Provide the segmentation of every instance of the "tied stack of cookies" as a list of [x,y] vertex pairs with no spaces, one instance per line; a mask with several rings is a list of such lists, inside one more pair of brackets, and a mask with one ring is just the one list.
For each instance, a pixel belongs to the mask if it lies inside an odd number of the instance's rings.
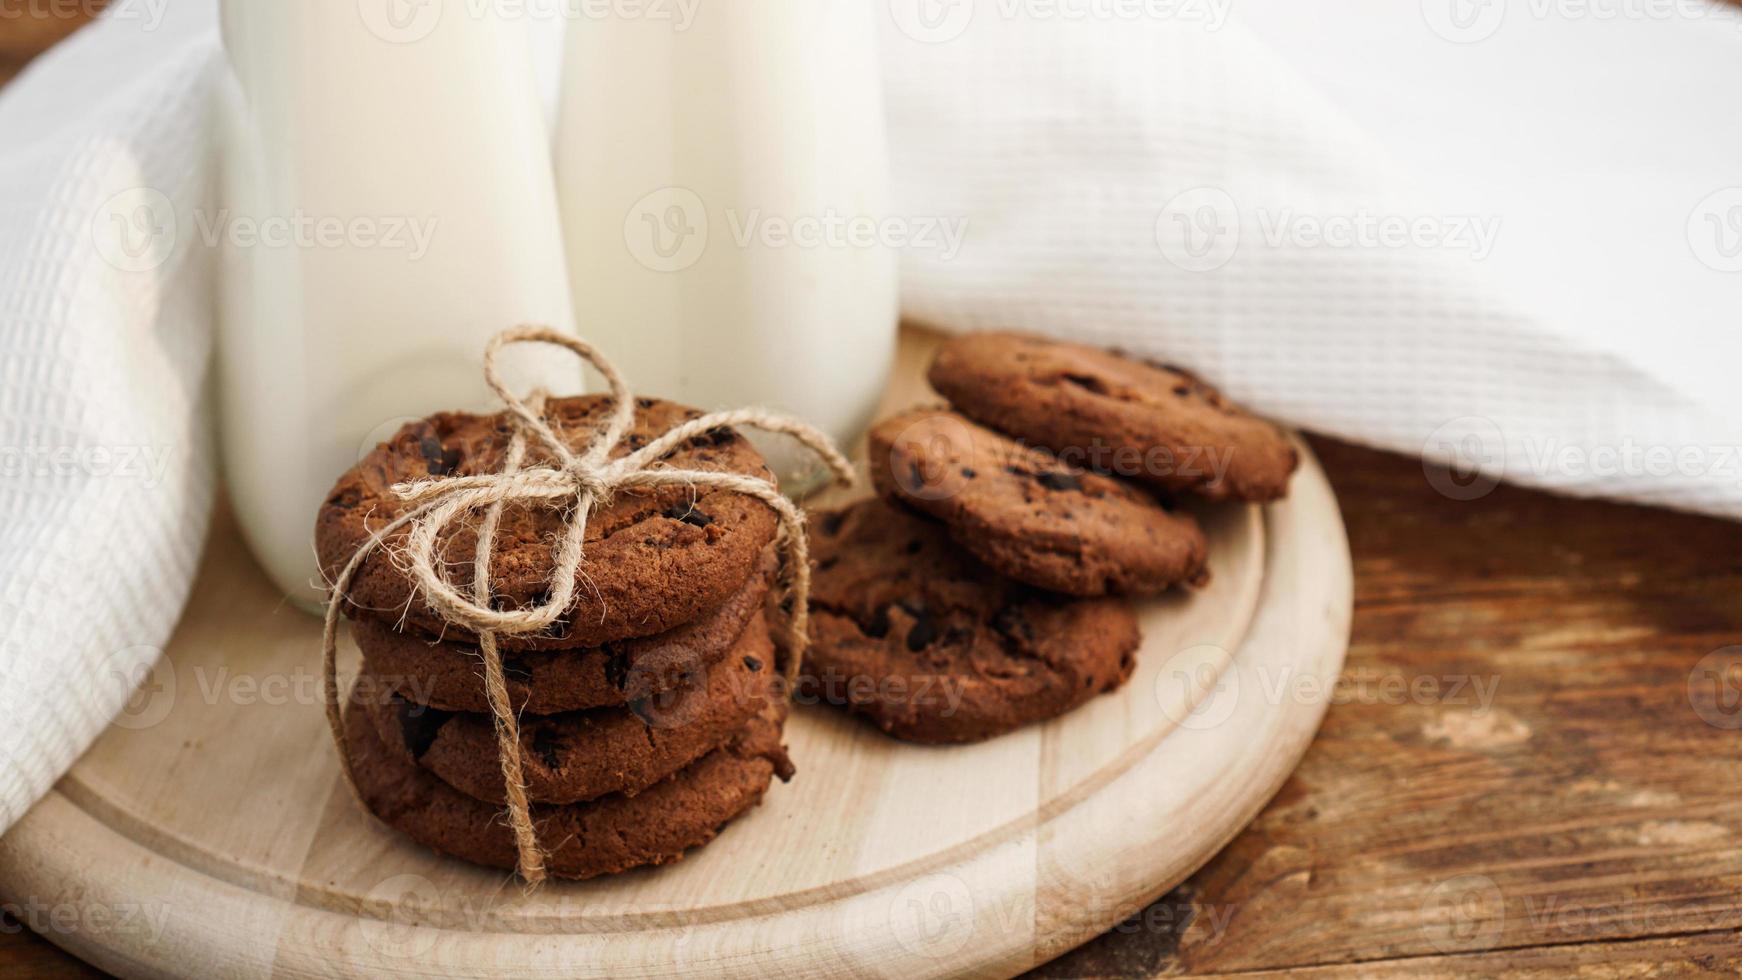
[[[400,520],[421,503],[417,488],[499,486],[505,475],[534,473],[545,484],[566,473],[552,448],[516,435],[525,428],[511,411],[492,415],[444,413],[407,425],[341,477],[317,515],[316,550],[362,654],[362,669],[340,720],[335,693],[329,704],[351,783],[363,804],[385,824],[440,852],[529,877],[583,878],[674,861],[758,803],[773,779],[794,774],[781,740],[788,704],[769,613],[780,614],[777,539],[796,529],[796,516],[747,491],[660,479],[680,473],[742,476],[773,485],[774,477],[753,445],[732,427],[710,428],[673,445],[636,472],[655,474],[645,485],[599,488],[584,520],[584,562],[573,569],[573,599],[538,631],[469,631],[455,624],[436,587],[415,575],[418,533],[430,533],[430,568],[458,593],[476,581],[480,537],[488,542],[488,611],[549,609],[575,507],[516,497],[498,505],[488,530],[477,507],[455,506],[459,519],[429,526]],[[532,402],[530,416],[580,460],[614,416],[614,398],[595,395]],[[642,397],[600,466],[661,446],[700,412]],[[501,682],[492,691],[481,641],[489,639]],[[537,842],[531,875],[525,828]],[[329,671],[337,616],[329,614]],[[621,482],[628,471],[600,470]]]
[[939,350],[927,377],[951,407],[916,409],[879,422],[869,434],[869,466],[879,497],[811,517],[809,533],[814,564],[812,643],[800,689],[805,698],[849,709],[898,739],[932,743],[976,741],[1066,713],[1129,679],[1141,639],[1137,619],[1123,598],[1207,582],[1208,542],[1196,519],[1174,506],[1180,494],[1212,501],[1266,502],[1285,496],[1298,456],[1284,433],[1239,408],[1191,373],[1094,348],[1003,332],[956,338]]

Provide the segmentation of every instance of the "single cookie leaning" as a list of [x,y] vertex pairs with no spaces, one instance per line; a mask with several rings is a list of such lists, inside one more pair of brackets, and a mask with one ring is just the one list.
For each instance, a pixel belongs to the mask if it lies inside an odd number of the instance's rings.
[[1140,637],[1135,618],[1126,604],[1116,599],[1072,599],[1046,594],[1005,579],[956,548],[939,525],[874,499],[837,511],[812,516],[810,538],[816,570],[812,580],[812,641],[799,694],[863,713],[889,735],[917,742],[943,743],[979,740],[1064,713],[1129,679]]
[[[664,633],[583,649],[509,652],[503,656],[504,678],[510,703],[517,712],[540,715],[622,705],[670,690],[723,660],[763,606],[776,558],[768,552],[763,570],[751,576],[726,602],[703,617]],[[453,712],[488,712],[481,656],[475,644],[431,640],[417,634],[401,632],[376,619],[356,619],[351,632],[365,658],[369,673],[417,704]]]
[[1117,480],[1066,465],[1045,451],[1027,447],[951,412],[920,409],[878,423],[870,433],[870,471],[878,492],[888,499],[943,521],[956,541],[998,572],[1044,589],[1080,596],[1154,593],[1181,582],[1203,581],[1208,542],[1190,515],[1171,513],[1150,495]]
[[[775,532],[777,518],[761,500],[735,492],[678,486],[624,491],[589,516],[575,601],[548,634],[500,637],[503,649],[553,649],[585,647],[667,631],[717,607],[748,579]],[[319,511],[315,544],[324,573],[331,582],[370,536],[411,507],[391,490],[397,484],[445,476],[499,474],[512,435],[508,416],[443,413],[406,426],[341,477]],[[493,550],[490,579],[494,603],[501,609],[525,609],[545,602],[558,542],[569,515],[563,510],[515,503],[504,508]],[[406,622],[425,631],[464,639],[427,605],[395,552],[407,536],[403,527],[364,560],[350,586],[348,611]],[[661,462],[669,467],[738,473],[773,480],[761,455],[736,431],[718,428],[681,446]],[[612,401],[605,395],[551,400],[544,417],[570,446],[581,450],[608,418]],[[638,398],[633,426],[612,455],[623,456],[700,413],[668,402]],[[470,591],[478,520],[455,525],[438,538],[435,564],[457,589]],[[527,467],[546,462],[536,444],[529,447]]]
[[[786,703],[773,701],[736,738],[675,775],[633,797],[616,794],[578,805],[535,804],[530,811],[538,839],[547,850],[547,868],[553,875],[569,878],[585,878],[679,860],[687,849],[708,843],[727,822],[758,804],[774,775],[788,780],[794,771],[780,742]],[[499,807],[467,796],[401,756],[381,741],[366,712],[353,705],[345,717],[345,746],[362,801],[382,822],[437,851],[492,868],[515,869],[517,848]]]
[[928,379],[957,409],[978,421],[1053,451],[1071,463],[1132,478],[1167,490],[1189,491],[1213,500],[1270,501],[1284,496],[1299,457],[1287,438],[1273,426],[1230,403],[1217,390],[1185,370],[1131,359],[1104,350],[1010,333],[985,333],[962,336],[944,344],[930,367]]
[[[672,691],[627,706],[524,719],[520,729],[524,777],[529,798],[540,803],[573,803],[613,793],[633,795],[662,780],[728,741],[779,694],[774,685],[773,647],[764,618],[759,613],[722,663],[700,671]],[[368,699],[365,706],[383,743],[471,797],[497,803],[506,801],[494,727],[490,715],[441,711],[396,697]],[[371,690],[386,690],[380,679],[363,675]]]

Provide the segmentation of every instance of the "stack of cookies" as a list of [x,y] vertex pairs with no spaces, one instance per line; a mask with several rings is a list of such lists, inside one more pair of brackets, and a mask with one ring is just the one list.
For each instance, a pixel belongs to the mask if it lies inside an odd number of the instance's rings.
[[[590,513],[576,599],[549,630],[498,637],[509,702],[519,719],[520,751],[534,829],[552,874],[581,879],[675,860],[758,803],[774,777],[793,774],[781,740],[787,709],[764,605],[775,569],[776,518],[764,503],[744,494],[700,486],[626,490]],[[443,623],[404,566],[400,527],[364,558],[342,598],[364,663],[344,718],[343,743],[362,802],[382,821],[437,851],[496,868],[516,868],[517,844],[503,816],[505,785],[476,639]],[[501,473],[513,431],[508,417],[447,413],[408,425],[342,476],[320,510],[315,543],[329,582],[374,536],[412,506],[392,489],[397,483]],[[512,502],[504,508],[490,554],[491,599],[496,609],[525,609],[545,604],[566,513]],[[731,472],[773,480],[760,454],[734,429],[715,429],[674,449],[662,462],[674,468]],[[541,409],[546,423],[576,451],[585,446],[611,410],[604,395],[551,400]],[[455,589],[470,588],[477,537],[476,522],[460,522],[437,538],[436,566]],[[639,398],[633,426],[614,452],[620,457],[700,413],[666,402]],[[535,446],[526,465],[544,462]]]
[[929,380],[953,407],[911,411],[878,423],[868,439],[871,476],[881,498],[813,517],[811,525],[813,628],[801,695],[859,712],[892,736],[922,742],[970,742],[1062,714],[1129,679],[1140,637],[1134,613],[1119,596],[1144,595],[1207,581],[1208,542],[1195,519],[1173,507],[1176,494],[1191,494],[1210,500],[1269,501],[1283,496],[1298,458],[1281,431],[1237,408],[1197,377],[1176,368],[1141,362],[1098,349],[1012,334],[978,334],[945,344],[930,368]]

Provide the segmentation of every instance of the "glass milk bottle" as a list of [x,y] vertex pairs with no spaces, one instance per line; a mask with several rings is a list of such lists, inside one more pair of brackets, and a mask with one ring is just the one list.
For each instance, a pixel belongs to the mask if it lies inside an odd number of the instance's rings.
[[[219,99],[224,177],[221,205],[211,221],[223,249],[220,355],[221,423],[228,490],[245,537],[278,588],[300,604],[319,600],[312,534],[316,511],[338,476],[404,422],[440,409],[494,407],[481,375],[482,348],[493,333],[524,321],[573,329],[546,130],[529,64],[526,21],[502,17],[491,4],[357,0],[338,2],[221,0],[223,38],[232,71]],[[519,388],[539,383],[559,392],[579,390],[581,377],[572,357],[532,353],[504,366]]]
[[[640,5],[603,18],[576,18],[570,25],[557,139],[557,177],[579,330],[617,362],[636,389],[709,409],[756,405],[786,411],[817,426],[845,446],[869,424],[890,365],[898,308],[897,255],[877,226],[889,215],[890,190],[873,4],[867,0],[732,0],[684,5]],[[784,480],[798,458],[771,448]]]

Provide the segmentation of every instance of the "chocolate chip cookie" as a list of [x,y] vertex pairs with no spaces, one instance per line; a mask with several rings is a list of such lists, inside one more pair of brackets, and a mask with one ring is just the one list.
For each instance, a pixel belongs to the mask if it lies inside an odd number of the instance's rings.
[[961,412],[985,424],[1048,449],[1072,464],[1128,477],[1169,491],[1189,491],[1213,500],[1271,501],[1284,496],[1299,457],[1280,430],[1234,405],[1210,385],[1183,369],[1135,360],[1097,348],[1008,333],[982,333],[954,338],[939,351],[929,370],[929,382]]
[[[539,715],[621,705],[668,691],[698,672],[706,672],[725,657],[762,607],[777,559],[770,550],[759,573],[753,575],[721,606],[698,619],[663,633],[583,649],[504,652],[503,663],[508,696],[516,711]],[[483,665],[475,644],[433,640],[414,633],[403,633],[372,617],[354,620],[351,631],[373,676],[387,681],[410,701],[451,712],[488,712],[483,686]]]
[[918,742],[941,743],[977,741],[1064,713],[1100,694],[1120,687],[1132,673],[1139,636],[1135,615],[1117,599],[1072,599],[1044,593],[1004,578],[957,548],[941,526],[879,500],[870,500],[812,517],[809,534],[815,571],[812,581],[812,642],[798,694],[800,702],[823,701],[862,714],[892,736]]
[[998,572],[1041,588],[1078,596],[1155,593],[1182,582],[1203,580],[1208,544],[1196,521],[1187,514],[1170,512],[1163,503],[1131,485],[1066,464],[1044,450],[1026,446],[952,412],[926,409],[905,413],[878,423],[870,433],[870,470],[876,488],[885,498],[943,521],[955,541]]
[[[777,526],[776,516],[759,500],[742,494],[705,488],[670,487],[624,491],[592,513],[586,528],[585,554],[573,605],[547,635],[502,637],[504,649],[579,648],[659,633],[686,623],[721,604],[749,578]],[[443,476],[467,476],[499,473],[512,435],[507,415],[441,413],[406,426],[340,478],[318,513],[315,547],[330,582],[371,535],[410,507],[392,491],[394,484]],[[566,513],[548,507],[514,504],[504,508],[491,563],[493,602],[501,609],[522,609],[545,602]],[[377,548],[361,566],[348,592],[349,612],[404,622],[432,633],[443,630],[442,619],[426,603],[396,555]],[[730,429],[716,429],[678,448],[661,462],[671,467],[739,473],[772,480],[762,457],[743,436]],[[593,395],[551,400],[544,416],[569,446],[580,450],[609,416],[609,397]],[[452,584],[470,590],[478,521],[455,523],[437,539],[437,565]],[[699,413],[665,401],[638,399],[634,425],[613,453],[622,456]],[[528,467],[547,460],[536,443],[528,449]],[[404,543],[403,528],[387,539],[389,549]]]
[[[737,737],[679,772],[633,797],[615,794],[585,803],[563,805],[537,804],[531,809],[534,827],[547,855],[547,869],[557,877],[586,878],[679,860],[687,849],[708,843],[726,823],[758,804],[774,775],[788,780],[794,771],[780,742],[786,702],[771,702]],[[382,743],[366,711],[354,707],[345,714],[345,745],[364,805],[384,823],[436,851],[489,867],[513,870],[517,856],[512,834],[500,808],[461,793]]]
[[[529,798],[542,803],[574,803],[613,793],[635,795],[725,743],[778,695],[772,645],[764,618],[759,613],[722,663],[699,671],[671,691],[621,707],[523,719],[520,729],[524,775]],[[382,742],[469,796],[495,803],[506,802],[493,722],[488,714],[446,712],[397,697],[367,699],[366,706]],[[365,676],[372,690],[386,690],[381,678]]]

